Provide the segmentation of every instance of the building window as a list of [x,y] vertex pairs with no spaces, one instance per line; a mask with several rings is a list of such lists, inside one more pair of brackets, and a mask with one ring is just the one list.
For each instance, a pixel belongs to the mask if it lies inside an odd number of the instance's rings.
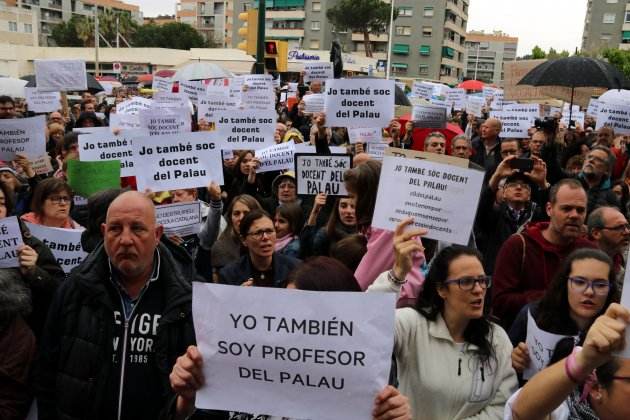
[[611,34],[602,34],[600,38],[601,41],[605,41],[607,42],[611,40],[612,38]]
[[17,32],[18,31],[17,22],[10,21],[8,22],[9,26],[9,31],[13,32]]
[[611,4],[617,4],[618,2],[618,0],[606,0],[606,3]]
[[625,18],[625,23],[630,23],[630,11],[626,11]]
[[395,74],[406,74],[408,65],[405,63],[394,63],[396,62],[392,63],[392,73]]
[[408,55],[409,53],[409,45],[407,44],[394,44],[392,49],[392,53],[400,55]]
[[615,13],[604,13],[603,16],[603,23],[606,24],[614,24],[615,22],[615,17],[616,17]]
[[318,2],[312,2],[312,11],[317,11],[317,12],[321,11],[321,2],[317,1]]
[[421,45],[419,49],[419,51],[420,55],[424,56],[428,56],[430,55],[431,49],[430,45]]
[[431,37],[432,35],[432,27],[430,26],[424,26],[422,30],[423,37]]
[[427,65],[419,65],[419,74],[422,75],[428,75],[429,73],[429,66]]
[[434,15],[434,8],[431,6],[427,7],[424,7],[424,11],[423,16],[426,17],[433,17]]
[[411,27],[409,26],[396,26],[395,31],[397,36],[410,36],[411,34]]
[[27,33],[32,33],[32,24],[24,24],[24,32]]
[[320,41],[318,40],[310,40],[309,47],[311,49],[316,50],[320,49]]
[[408,17],[413,16],[413,8],[411,7],[400,7],[398,16],[406,16]]
[[312,21],[311,24],[311,30],[315,31],[319,31],[320,29],[320,22],[318,21]]

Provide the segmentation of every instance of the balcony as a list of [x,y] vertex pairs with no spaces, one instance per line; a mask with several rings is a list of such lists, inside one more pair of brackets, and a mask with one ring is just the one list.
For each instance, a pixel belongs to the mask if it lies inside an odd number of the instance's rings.
[[453,49],[459,52],[465,53],[465,49],[459,44],[447,38],[445,38],[442,45]]
[[[384,34],[378,35],[371,34],[370,33],[369,38],[371,42],[388,42],[388,34]],[[353,34],[352,32],[352,41],[363,42],[364,40],[364,36],[362,33],[358,33],[354,32]]]
[[293,19],[294,20],[305,19],[305,10],[283,10],[279,11],[275,10],[266,10],[266,20],[289,20]]
[[464,30],[464,29],[451,19],[445,19],[444,26],[445,29],[448,29],[453,31],[461,35],[465,35]]
[[454,13],[464,20],[467,20],[467,15],[464,11],[462,7],[462,1],[458,1],[457,4],[452,0],[447,0],[446,5],[446,10]]
[[266,37],[272,38],[272,39],[276,38],[283,39],[296,39],[304,37],[304,29],[274,29],[266,28]]
[[464,66],[463,63],[447,57],[442,57],[441,60],[441,64],[444,66],[463,69]]

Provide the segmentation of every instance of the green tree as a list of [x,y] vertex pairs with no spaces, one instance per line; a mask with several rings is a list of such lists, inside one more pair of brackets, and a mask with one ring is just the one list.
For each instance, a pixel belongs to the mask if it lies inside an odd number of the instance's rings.
[[204,48],[209,45],[204,38],[190,25],[178,22],[173,22],[160,26],[153,24],[144,25],[139,27],[132,37],[131,43],[136,47],[149,47],[181,49],[187,50],[193,48]]
[[69,21],[58,24],[53,27],[51,35],[56,45],[62,47],[84,47],[83,41],[77,36],[76,23],[79,17],[75,15]]
[[83,43],[83,46],[88,47],[94,47],[94,19],[86,16],[80,16],[77,20],[75,25],[77,36]]
[[608,48],[604,50],[603,49],[602,54],[603,58],[607,59],[609,63],[616,67],[620,71],[623,73],[626,78],[630,78],[630,51],[627,51],[614,48]]
[[546,53],[537,45],[532,49],[532,53],[531,55],[532,59],[542,59],[546,58]]
[[[391,10],[391,4],[386,3],[381,0],[341,0],[337,5],[327,10],[326,15],[329,21],[334,25],[337,30],[346,31],[358,32],[363,34],[365,49],[365,53],[367,57],[372,57],[372,46],[369,38],[370,34],[378,35],[385,32],[389,23]],[[398,14],[395,9],[394,16]]]

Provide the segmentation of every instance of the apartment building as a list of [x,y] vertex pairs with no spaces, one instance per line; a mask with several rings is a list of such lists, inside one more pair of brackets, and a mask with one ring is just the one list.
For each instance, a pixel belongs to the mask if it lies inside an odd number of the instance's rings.
[[205,39],[218,46],[230,47],[232,44],[232,31],[234,3],[233,0],[225,1],[220,1],[178,0],[177,4],[176,19],[179,22],[188,24],[194,27]]
[[590,52],[596,52],[606,48],[617,48],[626,50],[630,49],[630,2],[622,0],[588,0],[582,40],[582,50]]
[[504,63],[516,60],[518,41],[518,37],[511,37],[498,30],[492,33],[476,32],[467,32],[465,44],[466,49],[465,64],[465,77],[491,83],[502,86],[504,79]]
[[7,5],[6,1],[2,0],[0,3],[0,43],[19,45],[38,46],[38,23],[36,14],[29,10],[25,10],[14,6]]

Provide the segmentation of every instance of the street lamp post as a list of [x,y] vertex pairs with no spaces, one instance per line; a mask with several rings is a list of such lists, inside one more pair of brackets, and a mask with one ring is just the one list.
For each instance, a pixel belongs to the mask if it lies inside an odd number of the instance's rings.
[[391,65],[391,54],[392,46],[393,30],[394,14],[395,4],[395,0],[391,0],[390,22],[389,27],[388,43],[387,62],[386,79],[390,79]]

